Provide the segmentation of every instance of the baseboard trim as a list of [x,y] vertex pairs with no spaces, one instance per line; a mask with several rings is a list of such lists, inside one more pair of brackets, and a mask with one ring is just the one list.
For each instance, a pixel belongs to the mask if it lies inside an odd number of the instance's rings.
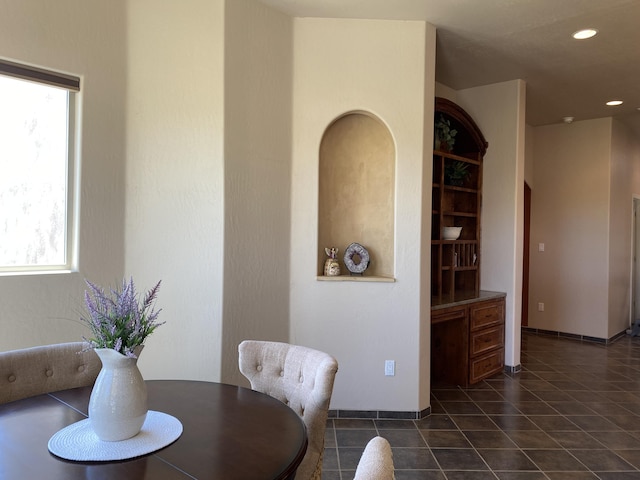
[[551,336],[573,340],[593,343],[597,343],[603,345],[608,345],[613,343],[620,338],[626,335],[626,330],[622,331],[608,339],[606,338],[593,337],[584,335],[574,334],[564,332],[548,330],[535,328],[522,326],[521,329],[526,332],[546,336]]
[[384,411],[362,410],[329,410],[329,419],[372,419],[376,420],[389,419],[400,419],[419,420],[431,415],[431,406],[421,411]]
[[504,372],[509,375],[512,375],[517,374],[521,372],[522,368],[521,364],[517,364],[519,365],[511,366],[505,365],[504,368]]

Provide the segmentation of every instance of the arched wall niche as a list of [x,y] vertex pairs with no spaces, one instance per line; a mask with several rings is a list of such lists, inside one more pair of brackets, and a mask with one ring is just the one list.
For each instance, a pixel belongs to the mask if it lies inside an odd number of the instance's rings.
[[[336,118],[325,130],[320,146],[319,157],[318,256],[317,269],[318,279],[345,280],[393,280],[395,267],[394,251],[395,173],[396,147],[388,127],[376,116],[367,111],[351,111]],[[362,245],[369,251],[370,264],[362,277],[350,276],[343,262],[344,251],[353,241]],[[323,269],[326,258],[325,247],[339,248],[338,257],[341,269],[341,277],[323,277]]]

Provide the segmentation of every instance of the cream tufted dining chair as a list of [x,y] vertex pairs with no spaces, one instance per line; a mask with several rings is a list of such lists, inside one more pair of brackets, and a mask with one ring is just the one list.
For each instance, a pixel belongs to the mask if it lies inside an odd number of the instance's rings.
[[252,389],[269,395],[285,403],[302,418],[306,426],[308,438],[308,446],[306,454],[297,470],[296,480],[320,480],[321,476],[324,447],[324,439],[329,406],[332,393],[334,380],[338,367],[337,361],[329,354],[305,347],[276,342],[245,340],[239,346],[239,367],[242,374],[250,381]]
[[383,437],[377,436],[369,441],[361,457],[356,470],[354,480],[394,480],[394,467],[391,448],[389,442]]
[[0,352],[0,404],[6,403],[28,397],[70,388],[92,385],[101,369],[101,362],[94,350],[82,351],[88,346],[84,342],[71,342]]

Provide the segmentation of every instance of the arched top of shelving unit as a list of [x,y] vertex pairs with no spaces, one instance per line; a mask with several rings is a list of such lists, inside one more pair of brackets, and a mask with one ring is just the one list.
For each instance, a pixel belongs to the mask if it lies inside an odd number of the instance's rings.
[[479,128],[471,116],[463,109],[455,103],[447,99],[440,97],[435,97],[435,121],[438,121],[439,115],[443,114],[451,119],[459,130],[461,136],[456,138],[456,144],[461,146],[466,150],[472,150],[480,153],[483,157],[488,147],[488,144]]

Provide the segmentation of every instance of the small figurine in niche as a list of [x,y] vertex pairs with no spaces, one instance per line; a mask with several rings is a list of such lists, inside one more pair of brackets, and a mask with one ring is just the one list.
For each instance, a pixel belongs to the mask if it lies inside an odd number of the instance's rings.
[[335,246],[330,248],[325,248],[325,252],[328,257],[325,262],[324,269],[324,276],[339,276],[341,272],[340,265],[337,259],[338,250]]

